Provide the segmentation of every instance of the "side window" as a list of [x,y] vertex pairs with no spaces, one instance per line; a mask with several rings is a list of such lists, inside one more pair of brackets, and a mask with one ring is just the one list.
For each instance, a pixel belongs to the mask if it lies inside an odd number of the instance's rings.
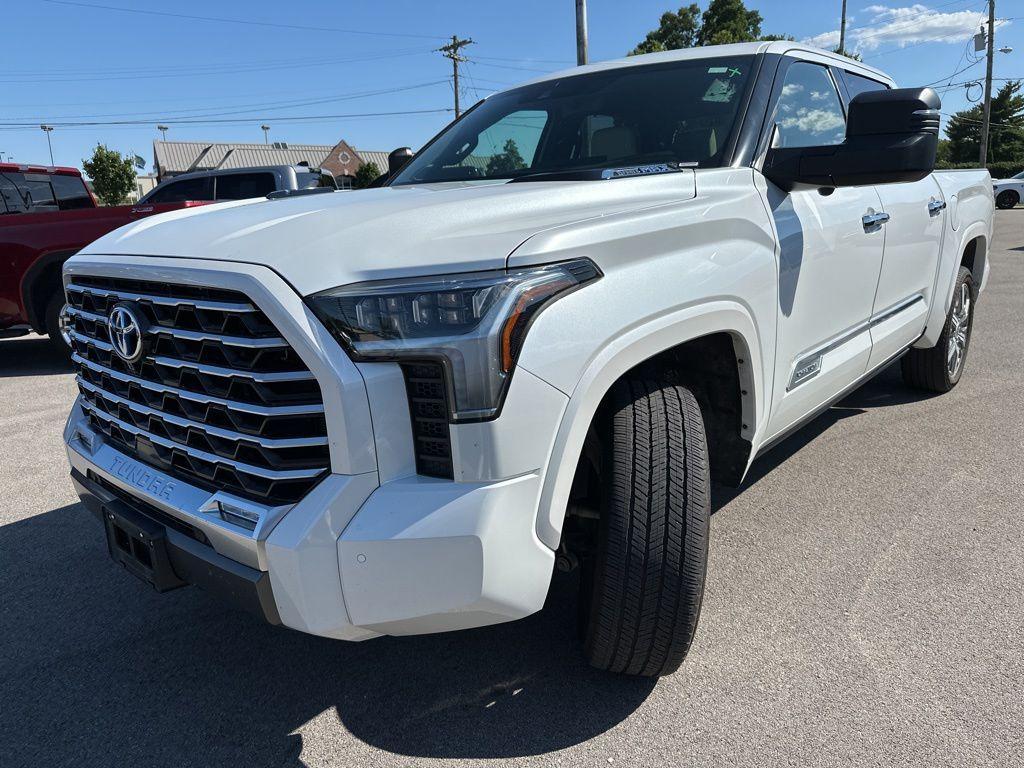
[[212,179],[208,176],[169,183],[161,189],[157,188],[147,202],[156,204],[190,201],[207,201],[213,199],[212,190]]
[[0,173],[0,214],[9,213],[23,213],[27,211],[26,204],[13,180],[6,174]]
[[57,197],[57,201],[60,211],[95,207],[93,201],[89,194],[84,182],[80,177],[56,174],[52,178],[52,184]]
[[887,90],[888,86],[883,83],[855,74],[844,71],[843,76],[851,100],[861,93],[882,90]]
[[805,62],[796,62],[789,67],[776,107],[774,117],[776,132],[773,146],[783,148],[834,145],[843,142],[845,135],[845,117],[838,94],[825,66]]
[[273,174],[269,173],[237,173],[217,176],[215,180],[215,200],[235,200],[262,197],[275,190],[276,186]]
[[57,205],[52,188],[49,174],[24,173],[21,177],[23,181],[18,185],[22,196],[31,212],[57,211]]

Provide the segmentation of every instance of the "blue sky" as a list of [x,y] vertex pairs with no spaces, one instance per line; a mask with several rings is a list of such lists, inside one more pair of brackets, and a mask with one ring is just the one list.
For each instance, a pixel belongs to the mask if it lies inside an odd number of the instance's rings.
[[[157,122],[169,125],[168,140],[263,141],[261,122],[269,123],[271,140],[326,144],[344,138],[357,148],[387,150],[406,144],[417,148],[449,120],[452,98],[450,62],[433,51],[453,34],[474,39],[463,69],[463,103],[470,104],[486,93],[575,63],[574,0],[520,0],[516,2],[379,0],[374,2],[187,0],[159,4],[113,0],[13,0],[3,6],[4,43],[0,53],[0,158],[25,162],[49,162],[41,121],[58,124],[52,134],[54,162],[78,167],[96,142],[151,160]],[[966,42],[986,6],[982,0],[935,0],[923,3],[848,0],[848,39],[868,63],[890,72],[902,85],[961,83],[984,76]],[[589,0],[591,61],[621,57],[655,27],[661,13],[683,4],[680,0]],[[763,32],[787,34],[828,45],[836,40],[841,0],[747,0],[764,17]],[[997,46],[1013,46],[1013,54],[996,54],[995,77],[1024,77],[1024,0],[997,0],[997,16],[1007,20],[997,30]],[[963,108],[981,89],[957,86],[942,92],[945,113]],[[67,122],[140,121],[134,125],[59,126]],[[30,123],[30,127],[3,127],[3,123]]]

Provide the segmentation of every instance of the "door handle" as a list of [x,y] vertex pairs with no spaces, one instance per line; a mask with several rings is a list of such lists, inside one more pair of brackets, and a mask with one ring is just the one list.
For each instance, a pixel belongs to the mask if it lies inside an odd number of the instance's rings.
[[890,220],[890,214],[883,212],[875,213],[866,214],[862,217],[863,229],[868,230],[877,225],[884,224]]
[[928,210],[930,215],[935,215],[947,207],[946,201],[931,200],[928,204]]

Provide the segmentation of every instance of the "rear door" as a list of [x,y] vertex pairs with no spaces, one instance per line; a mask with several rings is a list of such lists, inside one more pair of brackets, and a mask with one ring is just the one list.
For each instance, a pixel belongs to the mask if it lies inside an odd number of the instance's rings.
[[[866,372],[871,350],[869,322],[882,263],[884,236],[881,226],[864,224],[863,217],[880,213],[882,205],[874,187],[847,187],[824,192],[817,189],[800,189],[787,193],[764,179],[766,197],[779,240],[778,310],[776,366],[767,440],[785,431],[854,383]],[[783,58],[773,83],[765,141],[776,147],[822,146],[841,143],[845,137],[845,110],[833,74],[824,62]]]
[[[873,304],[871,333],[873,346],[869,366],[875,367],[894,355],[918,338],[925,326],[933,294],[946,212],[942,193],[934,177],[930,175],[919,182],[884,184],[876,186],[883,212],[890,217],[884,224],[884,254],[881,272]],[[846,71],[842,75],[849,99],[864,91],[886,89],[887,85],[858,74]]]

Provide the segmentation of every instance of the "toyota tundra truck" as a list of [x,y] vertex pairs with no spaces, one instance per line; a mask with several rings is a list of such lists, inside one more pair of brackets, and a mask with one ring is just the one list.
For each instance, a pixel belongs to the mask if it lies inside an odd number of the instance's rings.
[[167,213],[113,231],[67,261],[63,273],[79,392],[64,433],[74,483],[114,561],[162,591],[193,583],[288,628],[344,640],[456,630],[518,619],[542,609],[554,571],[578,571],[582,653],[598,669],[657,677],[677,669],[695,636],[705,582],[712,484],[738,485],[757,457],[895,360],[909,387],[945,393],[963,376],[976,304],[986,284],[994,204],[988,171],[933,172],[941,103],[930,88],[898,88],[886,74],[855,61],[786,41],[673,51],[578,67],[490,96],[451,124],[376,188],[352,194],[297,194]]

